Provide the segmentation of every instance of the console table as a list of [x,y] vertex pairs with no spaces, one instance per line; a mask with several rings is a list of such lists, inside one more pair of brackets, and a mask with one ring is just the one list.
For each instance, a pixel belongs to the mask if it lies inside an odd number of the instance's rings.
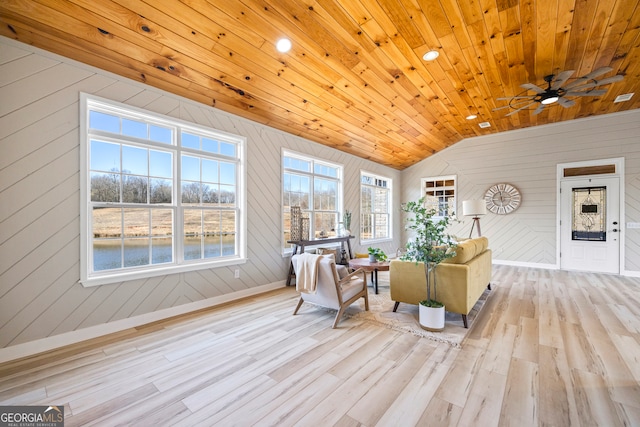
[[[302,240],[294,241],[287,241],[287,243],[294,245],[293,248],[292,256],[304,252],[305,247],[310,246],[317,246],[335,243],[340,243],[343,249],[346,241],[348,258],[352,260],[353,256],[350,241],[355,236],[343,236],[341,237],[335,237],[319,239]],[[292,262],[290,262],[289,270],[286,285],[290,286],[292,277],[295,277],[295,271]]]

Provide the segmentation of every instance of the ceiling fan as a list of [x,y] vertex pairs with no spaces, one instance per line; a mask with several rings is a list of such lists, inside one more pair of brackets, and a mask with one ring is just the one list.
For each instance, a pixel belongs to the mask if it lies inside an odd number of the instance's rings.
[[[552,74],[545,76],[544,80],[547,84],[546,90],[532,83],[526,83],[519,86],[526,90],[518,95],[511,97],[496,98],[499,100],[509,100],[509,105],[496,108],[493,111],[509,108],[514,109],[505,116],[509,116],[534,105],[539,104],[533,113],[535,115],[541,113],[545,106],[556,102],[565,108],[575,105],[575,102],[567,97],[599,96],[606,94],[606,89],[596,89],[596,87],[620,81],[624,79],[623,75],[617,75],[599,80],[594,79],[614,69],[610,67],[602,67],[565,85],[568,79],[572,76],[575,71],[571,70],[563,71],[556,75]],[[532,95],[527,95],[528,90],[536,93]]]

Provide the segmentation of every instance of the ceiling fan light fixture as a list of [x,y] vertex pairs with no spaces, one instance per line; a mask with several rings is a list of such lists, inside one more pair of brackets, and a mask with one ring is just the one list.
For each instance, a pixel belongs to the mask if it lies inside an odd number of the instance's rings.
[[290,40],[286,38],[282,38],[276,42],[276,48],[279,52],[284,53],[288,52],[291,48],[292,44]]
[[423,59],[426,61],[432,61],[436,59],[439,55],[439,52],[435,50],[430,50],[423,55]]
[[545,105],[548,105],[554,103],[558,101],[559,97],[554,95],[555,96],[550,96],[541,100],[541,103]]

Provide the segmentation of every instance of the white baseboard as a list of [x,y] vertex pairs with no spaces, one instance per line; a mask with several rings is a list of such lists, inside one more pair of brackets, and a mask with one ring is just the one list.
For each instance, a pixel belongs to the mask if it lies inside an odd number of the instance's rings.
[[[559,270],[559,266],[555,264],[529,263],[525,262],[519,262],[493,259],[492,263],[496,265],[504,265],[521,267],[538,268],[542,269]],[[640,271],[635,271],[625,270],[620,273],[621,276],[630,277],[640,277]]]
[[555,270],[559,269],[559,266],[555,264],[539,263],[519,262],[515,261],[501,260],[492,259],[492,264],[499,265],[504,265],[520,267],[547,269]]
[[640,277],[640,271],[632,271],[626,270],[621,273],[623,276],[632,277]]
[[285,280],[276,282],[199,301],[111,322],[36,340],[0,349],[0,363],[4,363],[9,361],[31,356],[58,348],[139,326],[195,311],[263,293],[285,287]]

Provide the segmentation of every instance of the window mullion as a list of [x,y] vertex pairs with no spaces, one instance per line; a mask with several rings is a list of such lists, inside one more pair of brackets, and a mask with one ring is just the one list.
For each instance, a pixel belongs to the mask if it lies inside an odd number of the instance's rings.
[[182,158],[183,152],[181,144],[181,134],[179,131],[177,137],[176,157],[174,161],[174,170],[175,174],[174,179],[174,197],[176,209],[174,223],[174,230],[175,236],[174,241],[175,259],[178,264],[182,264],[184,261],[184,208],[182,204]]
[[124,210],[125,208],[121,205],[119,209],[120,211],[120,220],[121,224],[120,229],[121,227],[120,238],[120,245],[121,251],[120,249],[121,261],[120,268],[122,268],[125,264],[124,254],[125,252],[125,233],[124,214]]
[[314,163],[312,160],[311,165],[311,171],[309,179],[310,181],[310,197],[311,199],[309,203],[309,236],[310,238],[314,237],[315,223],[315,182]]

